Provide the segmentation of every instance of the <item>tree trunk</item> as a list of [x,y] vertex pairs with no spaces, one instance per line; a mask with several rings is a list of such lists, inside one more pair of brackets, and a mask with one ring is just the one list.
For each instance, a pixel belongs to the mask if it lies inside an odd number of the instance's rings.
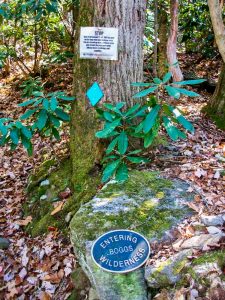
[[208,0],[208,4],[211,18],[212,23],[215,36],[215,39],[220,53],[222,57],[224,64],[225,62],[225,27],[223,21],[222,14],[221,5],[219,0]]
[[167,22],[168,16],[167,18],[167,13],[163,4],[161,3],[159,7],[159,37],[158,56],[158,74],[161,79],[166,72],[167,54],[166,55],[167,47]]
[[216,89],[213,96],[209,102],[206,108],[206,113],[207,111],[208,115],[212,117],[216,123],[220,128],[225,129],[225,64],[223,64],[219,78]]
[[173,76],[173,80],[176,81],[181,81],[183,80],[183,76],[180,68],[179,65],[176,52],[177,50],[177,43],[178,23],[178,13],[179,1],[177,0],[170,0],[170,11],[171,19],[170,32],[167,44],[167,57],[169,65],[169,69]]
[[[122,101],[126,101],[128,107],[133,104],[131,96],[135,91],[131,90],[130,83],[133,82],[142,81],[143,69],[142,41],[145,22],[145,0],[130,1],[110,0],[83,0],[80,4],[80,9],[75,38],[74,82],[74,93],[76,100],[72,108],[71,123],[71,138],[70,145],[73,170],[73,175],[72,182],[75,189],[86,188],[86,186],[93,183],[96,176],[96,167],[101,159],[104,146],[95,137],[95,133],[99,127],[99,121],[97,120],[95,111],[90,105],[85,95],[88,88],[96,81],[99,83],[105,95],[103,101],[114,103]],[[118,61],[113,61],[89,59],[80,59],[78,45],[80,30],[80,26],[115,27],[119,29],[119,50]]]

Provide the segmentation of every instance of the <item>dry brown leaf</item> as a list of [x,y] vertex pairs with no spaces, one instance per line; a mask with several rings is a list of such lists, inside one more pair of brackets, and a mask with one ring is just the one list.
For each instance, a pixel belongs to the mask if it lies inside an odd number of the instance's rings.
[[28,216],[26,219],[20,220],[15,221],[16,224],[21,226],[25,226],[29,224],[32,220],[32,216]]
[[39,295],[40,299],[41,300],[50,300],[51,298],[51,296],[46,292],[41,292],[40,297]]
[[51,213],[52,216],[56,214],[57,213],[62,210],[64,203],[65,202],[61,202]]

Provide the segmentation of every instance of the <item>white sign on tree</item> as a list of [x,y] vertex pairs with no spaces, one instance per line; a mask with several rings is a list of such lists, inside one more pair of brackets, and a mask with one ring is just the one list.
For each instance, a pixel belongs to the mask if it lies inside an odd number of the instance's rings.
[[93,59],[114,60],[118,60],[118,28],[93,27],[81,27],[80,40],[80,58],[89,59]]

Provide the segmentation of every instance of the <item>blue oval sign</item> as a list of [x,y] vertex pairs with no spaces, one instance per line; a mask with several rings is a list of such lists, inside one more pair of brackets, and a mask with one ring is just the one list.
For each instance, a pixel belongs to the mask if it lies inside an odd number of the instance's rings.
[[144,264],[148,258],[150,253],[150,247],[147,239],[140,234],[136,232],[128,230],[115,230],[106,233],[99,237],[94,243],[91,251],[92,257],[96,264],[103,269],[110,272],[120,273],[124,273],[132,271],[138,268]]

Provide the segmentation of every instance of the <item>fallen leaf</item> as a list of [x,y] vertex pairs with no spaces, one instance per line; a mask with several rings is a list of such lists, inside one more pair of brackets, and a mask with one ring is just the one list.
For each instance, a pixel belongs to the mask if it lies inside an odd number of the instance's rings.
[[32,220],[32,216],[28,216],[26,219],[20,220],[15,221],[16,224],[22,226],[27,226]]
[[61,202],[51,213],[52,216],[56,214],[57,213],[62,210],[64,203],[65,202]]

